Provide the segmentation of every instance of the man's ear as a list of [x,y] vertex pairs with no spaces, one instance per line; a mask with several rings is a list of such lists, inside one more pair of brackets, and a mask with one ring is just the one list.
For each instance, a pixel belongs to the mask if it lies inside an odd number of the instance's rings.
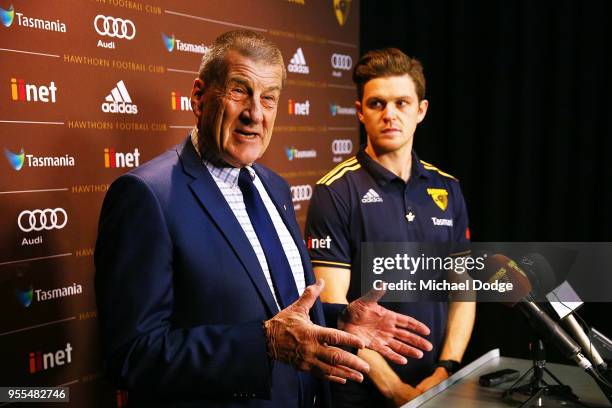
[[364,119],[364,117],[362,109],[362,104],[359,100],[355,101],[355,105],[357,114],[359,120],[363,123]]
[[425,117],[427,112],[428,106],[428,100],[424,99],[419,102],[419,106],[417,118],[417,123],[420,123]]
[[194,82],[193,87],[191,93],[191,106],[192,110],[197,118],[199,119],[202,113],[202,109],[204,90],[204,83],[202,79],[196,78]]

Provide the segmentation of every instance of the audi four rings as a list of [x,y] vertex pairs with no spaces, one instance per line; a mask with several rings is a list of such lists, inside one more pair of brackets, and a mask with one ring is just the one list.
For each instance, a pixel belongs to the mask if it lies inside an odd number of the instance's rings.
[[311,199],[313,193],[313,189],[311,185],[298,185],[296,186],[291,186],[290,189],[292,196],[292,202],[306,201]]
[[60,208],[50,209],[48,208],[43,210],[38,209],[34,210],[24,210],[19,214],[17,222],[20,229],[24,232],[58,229],[62,229],[67,224],[68,216],[64,209]]
[[332,143],[332,153],[336,155],[340,155],[347,154],[351,153],[353,148],[353,144],[352,140],[348,139],[335,139]]
[[349,55],[334,53],[331,57],[331,64],[334,69],[346,70],[350,70],[352,67],[352,59],[350,55]]
[[132,21],[124,19],[101,15],[97,15],[94,20],[94,27],[97,33],[102,36],[107,36],[115,38],[131,40],[136,36],[136,27]]

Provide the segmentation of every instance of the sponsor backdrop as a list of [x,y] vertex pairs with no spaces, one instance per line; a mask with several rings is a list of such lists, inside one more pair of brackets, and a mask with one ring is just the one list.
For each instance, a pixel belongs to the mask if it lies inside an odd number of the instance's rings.
[[99,210],[108,185],[121,174],[140,165],[184,139],[194,122],[188,95],[202,55],[215,37],[229,29],[248,28],[263,33],[278,44],[284,55],[288,76],[281,100],[273,140],[262,162],[281,174],[290,184],[299,220],[302,225],[313,186],[330,168],[357,152],[358,128],[353,105],[355,94],[349,75],[358,55],[358,0],[308,0],[216,1],[107,0],[69,1],[0,0],[0,192],[0,309],[0,386],[70,386],[71,406],[126,406],[129,396],[112,388],[102,377],[93,283],[93,254]]

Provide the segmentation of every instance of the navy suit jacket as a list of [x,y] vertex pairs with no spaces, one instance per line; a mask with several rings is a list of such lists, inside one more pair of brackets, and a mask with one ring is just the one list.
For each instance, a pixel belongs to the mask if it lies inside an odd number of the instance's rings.
[[[262,322],[276,314],[278,310],[257,258],[245,234],[207,169],[203,167],[189,137],[185,142],[116,180],[107,193],[102,208],[94,260],[96,268],[95,282],[103,352],[107,374],[117,386],[130,391],[130,402],[147,406],[198,407],[284,407],[312,406],[312,395],[304,395],[304,383],[309,382],[317,394],[317,406],[325,406],[330,402],[326,385],[307,374],[267,357]],[[292,236],[300,252],[307,285],[314,282],[310,261],[296,221],[288,185],[282,178],[261,165],[253,165],[256,171]],[[318,300],[311,312],[311,319],[315,324],[324,325],[322,305]]]

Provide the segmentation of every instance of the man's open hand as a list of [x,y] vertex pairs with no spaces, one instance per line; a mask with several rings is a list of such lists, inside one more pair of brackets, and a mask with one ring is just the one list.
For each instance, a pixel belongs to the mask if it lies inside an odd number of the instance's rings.
[[339,328],[358,337],[364,342],[366,347],[377,352],[392,362],[399,364],[406,364],[407,360],[404,356],[415,358],[421,358],[424,353],[420,350],[430,351],[433,347],[431,343],[418,335],[427,335],[431,332],[428,327],[414,318],[388,310],[377,303],[380,298],[384,295],[386,291],[372,290],[365,295],[349,304],[339,319]]
[[369,365],[357,356],[334,346],[344,346],[361,348],[365,346],[364,341],[357,336],[339,330],[317,326],[310,321],[309,312],[324,287],[324,281],[320,278],[315,284],[308,286],[300,298],[295,302],[264,323],[268,348],[268,353],[272,358],[289,364],[301,370],[309,371],[320,377],[343,384],[349,379],[359,382],[363,381],[363,373],[369,372]]

